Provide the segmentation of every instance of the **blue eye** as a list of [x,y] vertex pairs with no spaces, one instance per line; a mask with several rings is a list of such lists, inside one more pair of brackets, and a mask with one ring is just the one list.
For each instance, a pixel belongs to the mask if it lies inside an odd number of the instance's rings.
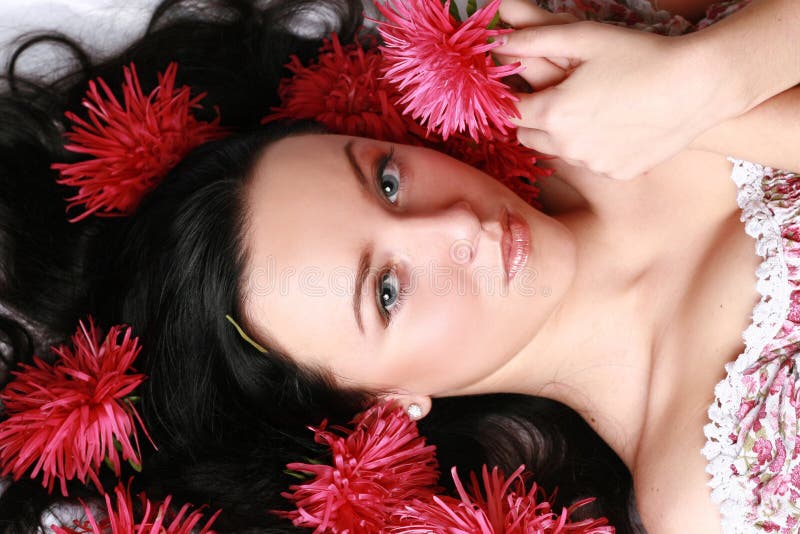
[[392,317],[397,314],[404,300],[405,294],[398,277],[394,270],[388,270],[378,276],[378,283],[376,288],[378,307],[382,316],[390,322]]
[[378,188],[382,195],[393,204],[397,204],[397,198],[401,191],[405,190],[405,181],[401,178],[402,170],[400,164],[394,160],[394,148],[392,148],[388,154],[381,158],[377,166],[376,179]]
[[[404,300],[407,290],[401,284],[395,268],[387,268],[379,274],[375,283],[376,300],[379,312],[384,319],[387,326],[398,312]],[[376,183],[379,193],[393,205],[398,205],[398,198],[405,190],[407,186],[407,180],[403,178],[404,174],[402,164],[394,159],[394,146],[389,152],[379,159],[375,168]]]

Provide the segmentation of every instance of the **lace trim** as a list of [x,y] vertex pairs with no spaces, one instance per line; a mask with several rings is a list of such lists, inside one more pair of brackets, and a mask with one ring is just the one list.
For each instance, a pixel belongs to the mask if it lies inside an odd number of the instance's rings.
[[728,157],[734,166],[731,177],[738,187],[737,202],[742,211],[740,220],[745,223],[745,232],[756,240],[756,252],[764,259],[756,270],[757,282],[756,286],[761,298],[754,308],[751,323],[742,335],[746,349],[733,361],[725,365],[726,377],[715,386],[715,401],[708,409],[709,422],[703,428],[707,441],[701,452],[708,461],[706,472],[712,476],[708,484],[712,489],[711,497],[720,507],[724,533],[742,533],[755,531],[755,526],[749,525],[744,515],[753,508],[751,489],[746,487],[746,478],[733,474],[731,467],[738,456],[741,447],[736,445],[738,422],[737,411],[746,392],[741,379],[743,371],[755,363],[768,343],[773,339],[788,315],[790,304],[790,288],[788,282],[788,269],[781,239],[781,227],[765,201],[762,181],[766,171],[761,165]]

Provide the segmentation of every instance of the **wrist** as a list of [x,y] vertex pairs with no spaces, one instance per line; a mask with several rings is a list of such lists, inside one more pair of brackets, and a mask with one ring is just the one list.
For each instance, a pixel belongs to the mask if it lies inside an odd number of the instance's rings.
[[746,112],[751,100],[747,85],[738,83],[735,68],[735,62],[717,50],[712,40],[700,37],[700,32],[668,38],[673,51],[673,65],[677,65],[677,71],[683,81],[687,102],[684,131],[696,133],[687,147],[694,150],[708,150],[710,141],[713,141],[714,133],[720,125]]
[[760,102],[757,86],[741,73],[749,71],[744,66],[750,58],[743,58],[738,56],[710,31],[707,30],[675,37],[677,61],[681,61],[687,74],[687,82],[708,99],[701,115],[708,117],[707,126],[709,127],[745,113]]
[[687,48],[694,48],[699,56],[705,56],[704,63],[707,68],[717,72],[719,82],[725,82],[719,89],[730,116],[738,116],[747,112],[776,95],[800,83],[800,49],[793,45],[800,34],[796,21],[800,19],[800,3],[796,0],[759,0],[708,27],[679,38]]

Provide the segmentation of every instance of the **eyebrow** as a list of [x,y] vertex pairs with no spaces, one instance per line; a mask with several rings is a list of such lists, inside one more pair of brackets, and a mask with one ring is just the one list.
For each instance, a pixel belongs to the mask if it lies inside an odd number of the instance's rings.
[[358,164],[352,149],[353,140],[349,140],[344,146],[344,150],[349,163],[353,171],[353,173],[357,179],[360,186],[365,193],[369,193],[368,181]]
[[[362,290],[372,259],[373,245],[370,241],[362,250],[356,271],[356,275],[355,291],[353,295],[353,310],[355,319],[359,329],[363,336],[364,332],[361,312],[362,294]],[[369,194],[366,177],[361,170],[355,159],[352,149],[353,140],[349,140],[344,147],[345,153],[354,175],[364,193]]]

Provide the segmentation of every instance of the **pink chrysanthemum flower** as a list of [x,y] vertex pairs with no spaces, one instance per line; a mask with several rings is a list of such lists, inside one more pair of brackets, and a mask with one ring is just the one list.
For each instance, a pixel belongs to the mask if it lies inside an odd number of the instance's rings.
[[281,105],[276,107],[262,121],[309,119],[322,123],[330,132],[429,147],[448,154],[485,172],[510,188],[529,204],[539,208],[537,180],[552,174],[552,170],[536,166],[538,159],[534,151],[520,144],[512,132],[505,134],[492,124],[487,127],[487,137],[477,143],[465,133],[452,132],[446,142],[439,133],[427,130],[402,112],[397,102],[403,94],[380,76],[381,51],[377,48],[365,48],[360,41],[342,46],[334,32],[320,49],[318,59],[304,67],[295,55],[287,66],[293,75],[282,80],[279,89]]
[[138,523],[135,519],[134,508],[129,489],[119,483],[115,489],[115,500],[113,504],[110,494],[105,494],[106,516],[99,520],[95,518],[89,506],[84,504],[85,519],[81,521],[76,519],[71,527],[56,525],[50,526],[55,534],[207,534],[215,532],[210,528],[222,510],[217,511],[199,530],[195,530],[203,518],[202,512],[198,510],[189,512],[191,506],[186,504],[176,513],[170,509],[171,495],[161,503],[152,503],[144,494],[140,495],[142,506],[142,518]]
[[121,470],[121,459],[139,467],[141,458],[135,420],[144,429],[142,422],[129,397],[145,377],[132,371],[131,366],[140,351],[139,338],[132,337],[130,327],[113,326],[103,341],[90,316],[88,330],[82,321],[72,340],[74,348],[63,346],[52,349],[61,358],[52,365],[34,357],[34,365],[21,364],[21,370],[13,372],[14,378],[0,394],[8,418],[0,423],[0,463],[3,477],[12,474],[16,482],[31,468],[30,477],[35,478],[41,473],[43,486],[52,492],[55,480],[59,480],[62,494],[67,495],[66,481],[76,479],[85,483],[89,478],[101,490],[97,474],[104,461],[119,475]]
[[295,120],[302,119],[314,120],[322,124],[330,131],[337,134],[367,137],[387,141],[420,144],[410,133],[415,129],[422,134],[424,130],[411,121],[404,118],[395,104],[400,95],[394,87],[381,78],[380,67],[382,62],[380,51],[372,46],[364,48],[359,41],[342,46],[336,33],[332,33],[330,39],[325,39],[316,59],[305,67],[294,54],[287,66],[293,76],[282,79],[279,88],[280,106],[271,108],[271,113],[262,119],[262,123],[283,119]]
[[72,112],[65,113],[73,123],[72,131],[65,134],[70,143],[64,147],[69,151],[90,155],[91,159],[74,163],[54,163],[51,168],[60,172],[58,183],[78,188],[78,193],[68,199],[68,210],[78,205],[84,205],[85,211],[69,221],[76,222],[92,214],[100,216],[118,216],[130,214],[137,206],[143,196],[154,188],[157,184],[190,150],[207,141],[224,136],[225,130],[219,127],[219,115],[211,122],[197,120],[191,111],[202,107],[199,102],[205,97],[205,92],[192,98],[189,86],[175,87],[177,64],[172,62],[163,74],[158,73],[158,85],[146,96],[142,90],[134,64],[124,68],[123,103],[119,102],[102,78],[90,82],[83,105],[88,111],[88,120],[82,119]]
[[514,104],[518,99],[500,79],[520,72],[523,67],[519,63],[503,66],[495,65],[489,51],[500,44],[495,41],[490,43],[489,39],[511,31],[507,29],[487,29],[500,5],[500,0],[493,0],[461,24],[449,12],[450,0],[443,3],[439,0],[391,0],[387,6],[375,0],[376,7],[387,20],[376,22],[385,45],[380,47],[383,53],[385,77],[404,94],[397,104],[404,106],[404,112],[441,135],[445,140],[454,132],[467,132],[476,141],[489,137],[492,125],[504,134],[515,128],[509,119],[520,116]]
[[569,518],[576,509],[594,500],[586,499],[562,510],[560,514],[554,513],[550,500],[537,498],[543,491],[534,483],[530,491],[526,491],[522,474],[524,466],[520,467],[506,480],[495,466],[490,475],[485,464],[482,469],[483,493],[475,473],[471,474],[472,492],[467,492],[458,477],[455,466],[451,473],[461,500],[445,496],[434,496],[426,500],[419,500],[398,509],[392,517],[391,525],[385,529],[387,533],[398,534],[613,534],[616,530],[607,524],[607,518],[590,519],[574,522]]
[[356,427],[352,430],[333,426],[341,435],[325,430],[325,424],[315,430],[315,440],[330,447],[332,455],[331,464],[293,463],[287,465],[288,469],[313,475],[312,479],[302,484],[294,485],[283,496],[295,502],[298,509],[290,511],[274,511],[278,515],[290,518],[296,526],[314,528],[317,533],[373,534],[382,531],[391,513],[401,503],[430,496],[435,491],[439,475],[434,446],[425,444],[425,440],[419,435],[416,425],[399,406],[387,403],[377,405],[358,415],[352,422]]

